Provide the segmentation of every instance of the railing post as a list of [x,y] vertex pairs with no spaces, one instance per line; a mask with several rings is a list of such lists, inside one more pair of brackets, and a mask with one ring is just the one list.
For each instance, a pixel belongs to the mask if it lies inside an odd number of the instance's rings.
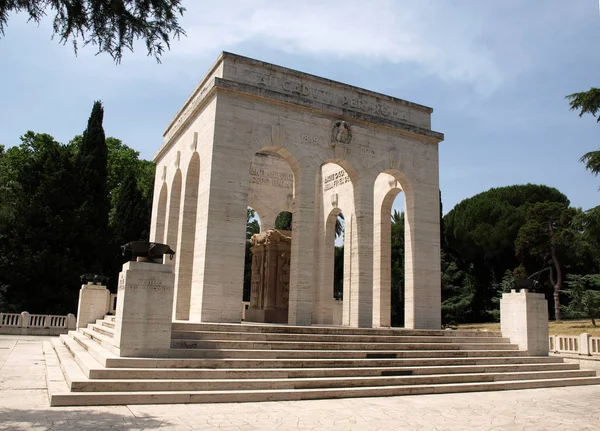
[[579,353],[582,355],[590,356],[590,344],[591,334],[587,333],[581,333],[579,337],[579,342],[580,346]]
[[76,328],[76,318],[74,314],[70,313],[67,316],[65,325],[67,329],[71,330],[75,330]]
[[29,328],[30,320],[30,314],[27,312],[25,311],[21,313],[19,325],[18,326],[22,328]]

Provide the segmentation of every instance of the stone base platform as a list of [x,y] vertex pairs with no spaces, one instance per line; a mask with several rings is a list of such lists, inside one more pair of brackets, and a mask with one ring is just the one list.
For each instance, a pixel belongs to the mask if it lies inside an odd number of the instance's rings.
[[120,358],[113,342],[114,317],[109,317],[76,331],[44,343],[51,406],[205,403],[343,398],[487,391],[599,384],[600,380],[594,371],[582,371],[577,364],[568,364],[556,357],[530,357],[496,333],[453,331],[429,331],[394,329],[367,329],[332,327],[297,327],[280,325],[214,324],[174,322],[172,326],[172,344],[167,358]]

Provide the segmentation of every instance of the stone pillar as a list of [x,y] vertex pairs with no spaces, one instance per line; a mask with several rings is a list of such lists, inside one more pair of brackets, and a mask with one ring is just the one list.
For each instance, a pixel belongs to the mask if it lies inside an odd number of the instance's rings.
[[514,290],[509,293],[503,293],[500,305],[501,321],[501,331],[503,336],[510,338],[511,343],[517,344],[520,350],[526,350],[530,356],[547,356],[549,348],[549,336],[547,302],[543,294],[533,293],[528,292],[527,289],[522,289],[519,293]]
[[120,349],[120,356],[161,357],[167,356],[170,348],[173,298],[174,294],[174,281],[173,266],[144,262],[128,262],[123,265],[123,269],[119,276],[118,296],[114,338],[115,346]]
[[419,184],[413,185],[407,184],[404,189],[406,202],[405,247],[405,328],[412,329],[441,329],[441,280],[440,257],[440,215],[438,182],[436,177],[430,185]]
[[106,287],[102,285],[87,284],[81,286],[79,297],[76,328],[80,328],[87,327],[88,324],[95,323],[97,319],[102,319],[107,313],[109,309],[110,292]]
[[[336,301],[333,294],[335,258],[335,226],[339,211],[332,211],[329,215],[325,216],[320,225],[317,243],[317,250],[318,256],[315,269],[318,275],[318,280],[316,284],[315,301],[313,316],[313,323],[330,325],[334,324],[334,309]],[[341,325],[341,309],[340,312],[340,320],[339,324]]]
[[587,333],[581,333],[579,339],[580,355],[590,356],[591,355],[590,350],[590,342],[591,334]]
[[193,258],[193,273],[189,317],[190,321],[240,323],[242,314],[240,305],[243,297],[243,282],[245,255],[245,238],[248,195],[248,155],[240,150],[239,141],[227,136],[232,125],[227,122],[227,126],[216,124],[213,152],[211,158],[205,158],[200,181],[198,211],[195,234],[195,252]]
[[20,316],[20,321],[18,322],[18,326],[21,328],[27,328],[29,327],[30,319],[30,313],[25,311],[26,312],[22,312]]
[[348,245],[351,249],[351,266],[350,321],[350,326],[371,328],[373,323],[373,182],[367,177],[361,177],[356,200],[355,205],[356,210],[352,224],[353,233],[352,238]]
[[245,320],[248,321],[270,323],[287,323],[288,319],[289,286],[290,272],[290,259],[291,231],[270,230],[253,235],[251,239],[252,264],[251,293],[250,308],[246,311]]
[[311,325],[314,299],[314,286],[317,279],[314,269],[315,265],[315,243],[314,238],[316,225],[314,205],[315,187],[314,180],[316,176],[316,172],[311,172],[309,167],[304,167],[296,177],[295,188],[296,194],[293,215],[293,239],[291,247],[291,264],[288,325]]
[[70,313],[67,316],[66,321],[66,325],[67,329],[71,330],[75,330],[77,328],[76,324],[77,320],[74,314]]

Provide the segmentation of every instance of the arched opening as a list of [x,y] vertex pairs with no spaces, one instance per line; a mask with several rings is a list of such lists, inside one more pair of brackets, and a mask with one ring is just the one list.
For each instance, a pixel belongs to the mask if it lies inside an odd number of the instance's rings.
[[[268,323],[288,323],[290,273],[291,233],[292,216],[291,209],[294,190],[294,174],[286,158],[273,150],[262,150],[253,156],[249,174],[249,184],[248,201],[249,209],[244,277],[244,300],[249,299],[248,309],[244,303],[245,320]],[[249,229],[255,235],[258,228],[261,232],[250,241]],[[254,218],[260,213],[260,226]]]
[[169,204],[168,217],[166,223],[166,242],[172,250],[178,250],[177,245],[179,223],[180,207],[181,199],[182,177],[181,170],[177,168],[171,187],[171,194]]
[[155,229],[153,233],[153,241],[161,243],[165,242],[164,241],[165,229],[166,218],[167,204],[167,185],[163,182],[159,195]]
[[315,294],[316,312],[314,318],[316,324],[350,325],[352,281],[352,230],[344,230],[347,222],[351,227],[354,210],[354,188],[351,176],[345,168],[336,163],[330,162],[321,165],[320,183],[317,187],[317,192],[320,196],[320,202],[322,210],[322,220],[321,239],[319,243],[318,257],[319,273],[317,287]]
[[175,298],[175,319],[181,320],[185,320],[189,319],[192,280],[194,260],[196,224],[200,169],[200,159],[198,153],[194,153],[188,166],[185,183],[183,209],[180,226],[181,226],[179,237],[177,276]]
[[373,323],[373,327],[404,326],[405,281],[406,277],[405,262],[405,245],[406,241],[405,228],[405,194],[399,180],[400,174],[392,175],[396,172],[383,172],[376,178],[374,186],[374,225],[373,238],[374,242]]

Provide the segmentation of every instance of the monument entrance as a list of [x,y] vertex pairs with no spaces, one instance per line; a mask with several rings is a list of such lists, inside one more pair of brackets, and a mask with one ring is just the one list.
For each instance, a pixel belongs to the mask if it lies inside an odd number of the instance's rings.
[[[154,157],[157,167],[150,240],[167,243],[177,252],[174,260],[175,286],[173,319],[203,322],[240,322],[241,312],[247,206],[251,207],[259,214],[263,234],[274,228],[276,216],[284,210],[293,214],[292,232],[285,239],[264,235],[260,257],[260,276],[267,287],[255,292],[263,310],[269,309],[275,321],[296,325],[329,324],[359,327],[384,327],[390,325],[390,211],[395,197],[403,191],[405,199],[405,328],[439,329],[441,320],[438,146],[444,135],[431,130],[431,108],[307,74],[224,52],[165,130],[163,144]],[[336,301],[333,294],[333,257],[335,218],[342,212],[345,217],[345,241],[343,301]],[[276,248],[287,247],[288,258],[277,255]],[[289,281],[273,274],[288,273]]]

